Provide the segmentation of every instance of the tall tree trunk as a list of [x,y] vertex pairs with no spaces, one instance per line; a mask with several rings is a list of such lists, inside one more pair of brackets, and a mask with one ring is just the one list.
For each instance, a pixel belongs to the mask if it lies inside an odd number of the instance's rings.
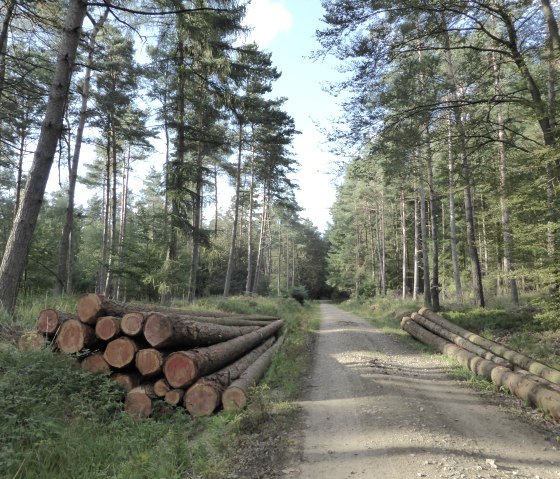
[[16,2],[15,0],[8,0],[6,3],[6,11],[2,23],[2,28],[0,32],[0,101],[2,99],[5,83],[8,37],[9,29],[15,12]]
[[407,295],[407,236],[406,213],[406,205],[405,201],[404,190],[401,190],[400,201],[401,209],[400,207],[401,219],[401,234],[402,256],[402,300],[406,299]]
[[413,300],[417,301],[419,294],[419,265],[420,243],[419,218],[419,209],[418,196],[416,185],[415,187],[414,210],[414,250],[413,273]]
[[[254,190],[255,187],[254,182],[254,157],[255,153],[254,148],[254,143],[251,146],[250,173],[249,196],[248,228],[247,235],[247,275],[245,289],[245,294],[250,295],[252,290],[251,285],[253,274],[253,259],[252,261],[253,254],[252,247],[253,225],[253,212]],[[253,129],[253,137],[254,135],[254,127]]]
[[243,136],[243,122],[239,117],[238,122],[238,145],[236,175],[236,183],[234,205],[234,215],[232,227],[232,232],[228,262],[223,294],[224,298],[230,295],[231,281],[235,264],[235,252],[237,240],[237,236],[239,217],[239,212],[241,189],[241,166],[242,158]]
[[424,304],[428,307],[432,308],[432,301],[430,285],[429,249],[427,227],[426,199],[425,190],[423,183],[423,179],[420,179],[419,183],[420,199],[420,228],[421,234],[422,256],[424,287]]
[[435,192],[433,173],[433,161],[429,128],[426,132],[427,148],[427,170],[429,193],[430,214],[432,243],[432,283],[430,291],[432,308],[435,311],[440,311],[440,306],[439,293],[440,289],[439,280],[439,249],[438,228],[437,211],[438,213],[437,196]]
[[[120,266],[123,260],[124,248],[124,243],[126,238],[128,202],[128,188],[130,171],[131,151],[131,146],[129,143],[127,154],[123,162],[122,173],[121,207],[120,209],[119,228],[117,255],[119,266]],[[117,300],[121,300],[121,291],[122,277],[120,273],[116,274],[115,291]]]
[[68,199],[64,224],[61,237],[58,256],[57,269],[57,277],[53,288],[55,294],[59,294],[65,291],[71,294],[72,290],[69,284],[69,279],[72,275],[72,269],[68,266],[71,264],[72,244],[74,229],[75,192],[77,180],[77,175],[84,130],[87,116],[88,103],[91,79],[91,73],[93,62],[97,35],[108,17],[109,9],[107,8],[101,16],[98,21],[94,23],[94,27],[89,37],[88,50],[88,54],[81,91],[81,104],[72,160],[69,170]]
[[265,186],[263,189],[263,202],[261,218],[257,256],[255,266],[254,278],[251,291],[254,294],[258,292],[260,270],[261,268],[262,258],[264,254],[264,243],[265,239],[266,229],[268,214],[268,206],[267,189]]
[[59,139],[62,132],[64,115],[73,67],[81,34],[81,29],[87,10],[87,4],[81,0],[70,0],[64,24],[63,37],[60,44],[59,52],[51,86],[44,120],[42,125],[32,166],[29,173],[21,205],[14,221],[5,249],[0,269],[0,307],[10,313],[14,311],[21,279],[27,264],[28,255],[43,200],[47,182]]

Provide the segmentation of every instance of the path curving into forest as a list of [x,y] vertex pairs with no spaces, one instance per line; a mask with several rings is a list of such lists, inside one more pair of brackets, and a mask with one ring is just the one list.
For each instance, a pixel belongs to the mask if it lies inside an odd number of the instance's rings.
[[538,428],[522,421],[497,404],[491,404],[478,393],[449,378],[446,374],[446,366],[440,357],[420,354],[408,345],[372,326],[367,322],[330,304],[321,304],[322,319],[315,346],[314,361],[301,403],[305,413],[301,437],[301,461],[284,470],[285,477],[328,479],[356,478],[385,479],[427,478],[478,479],[528,478],[560,479],[560,445]]

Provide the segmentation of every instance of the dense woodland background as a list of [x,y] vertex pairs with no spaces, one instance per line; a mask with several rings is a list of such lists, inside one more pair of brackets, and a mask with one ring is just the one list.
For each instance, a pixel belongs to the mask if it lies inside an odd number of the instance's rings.
[[[557,328],[560,284],[558,102],[556,93],[560,76],[560,38],[556,19],[557,3],[548,1],[363,1],[323,0],[324,28],[316,34],[321,46],[315,56],[334,55],[347,73],[345,82],[329,86],[343,101],[343,117],[329,132],[330,148],[340,153],[343,176],[329,229],[323,236],[310,222],[302,220],[293,194],[296,165],[290,145],[298,129],[273,90],[279,74],[269,53],[242,42],[244,3],[224,0],[98,2],[5,0],[0,5],[0,244],[4,252],[0,275],[0,300],[5,310],[13,312],[18,294],[96,291],[121,300],[169,301],[174,296],[192,301],[200,296],[250,293],[317,297],[356,297],[391,296],[420,298],[437,310],[443,301],[485,305],[489,299],[534,305],[543,324]],[[30,180],[51,162],[61,190],[44,195],[45,186]],[[139,188],[132,180],[141,163],[158,160]],[[66,51],[77,24],[84,27],[75,44],[76,60]],[[75,202],[76,184],[88,186],[87,204]],[[67,90],[58,78],[66,62],[73,73]],[[227,178],[235,193],[230,200],[221,193],[220,178]],[[57,100],[59,118],[49,117]],[[37,147],[50,136],[49,148]]]

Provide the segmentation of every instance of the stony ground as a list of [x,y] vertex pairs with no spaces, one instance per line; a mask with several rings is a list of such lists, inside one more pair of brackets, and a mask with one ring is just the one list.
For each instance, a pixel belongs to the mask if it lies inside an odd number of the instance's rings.
[[287,435],[285,430],[278,435],[284,444],[286,435],[291,438],[291,455],[262,473],[251,472],[252,477],[280,477],[307,479],[369,478],[376,479],[436,478],[465,479],[503,479],[512,477],[536,479],[560,479],[560,428],[505,394],[481,394],[448,377],[449,365],[439,356],[422,354],[393,336],[384,333],[363,320],[328,304],[322,304],[322,324],[316,338],[311,369],[301,398],[302,418]]

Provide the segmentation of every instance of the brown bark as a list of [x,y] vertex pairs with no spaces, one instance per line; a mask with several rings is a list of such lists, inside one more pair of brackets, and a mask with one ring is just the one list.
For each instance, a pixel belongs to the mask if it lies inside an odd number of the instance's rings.
[[491,380],[495,385],[507,387],[513,394],[527,402],[541,409],[556,420],[560,420],[560,393],[527,377],[516,373],[500,365],[482,358],[428,331],[408,317],[403,317],[401,327],[415,338],[435,348],[445,354],[453,357],[464,367]]
[[135,365],[137,369],[143,377],[153,377],[161,374],[165,358],[165,354],[153,348],[147,348],[137,351],[135,358]]
[[149,344],[153,347],[158,348],[165,348],[176,347],[189,348],[214,344],[228,340],[256,330],[259,326],[247,326],[239,327],[218,325],[210,323],[204,323],[193,321],[182,316],[175,315],[173,316],[160,313],[151,313],[146,320],[144,327],[144,335]]
[[48,101],[32,165],[28,177],[21,204],[13,223],[0,266],[0,308],[10,313],[14,311],[20,283],[27,264],[27,260],[48,180],[60,136],[63,130],[63,118],[67,104],[68,92],[84,19],[87,12],[87,3],[81,0],[71,0],[68,6],[59,50],[50,88]]
[[104,358],[102,352],[96,352],[84,358],[81,362],[81,367],[85,370],[89,371],[93,373],[106,373],[110,372],[110,367]]
[[69,313],[64,312],[53,309],[43,309],[39,314],[37,322],[37,328],[39,332],[47,336],[51,337],[55,335],[62,323],[69,319],[79,319],[75,314]]
[[18,340],[18,350],[22,352],[31,351],[38,351],[45,348],[47,344],[47,339],[42,333],[35,331],[27,332],[21,335]]
[[185,387],[193,383],[200,377],[218,370],[237,359],[280,330],[283,324],[281,319],[265,327],[242,336],[214,345],[189,351],[180,351],[172,353],[167,359],[164,366],[164,374],[170,385],[175,388]]
[[134,388],[139,386],[141,378],[139,374],[134,372],[116,372],[111,375],[111,379],[118,383],[125,392],[128,392]]
[[121,324],[121,331],[125,334],[132,337],[140,335],[143,331],[143,329],[147,315],[146,313],[140,312],[130,312],[132,313],[127,313],[122,317]]
[[94,328],[83,323],[75,319],[69,319],[62,324],[59,329],[56,338],[56,344],[61,351],[67,353],[76,353],[85,348],[92,348],[97,344],[98,339],[95,335]]
[[184,405],[191,415],[196,416],[206,416],[211,414],[220,405],[223,392],[230,385],[232,381],[240,377],[243,372],[274,343],[275,337],[270,337],[262,344],[231,364],[216,372],[199,380],[188,389],[185,395]]
[[165,399],[164,397],[165,402],[171,405],[179,405],[182,401],[183,399],[185,394],[185,390],[177,388],[176,389],[172,389],[165,394]]
[[153,385],[149,384],[143,384],[132,389],[127,393],[125,401],[125,411],[139,417],[146,418],[150,416],[152,412],[153,400],[158,398],[157,397],[154,392]]
[[161,378],[154,383],[154,392],[158,397],[163,398],[165,397],[167,393],[172,389],[166,379],[162,378]]
[[284,336],[281,336],[274,344],[274,345],[265,352],[242,373],[239,378],[232,382],[222,395],[222,402],[223,408],[227,411],[239,411],[246,407],[251,389],[256,386],[268,370],[274,356],[281,346],[284,340]]
[[508,361],[501,357],[495,355],[483,348],[474,344],[462,337],[440,326],[421,315],[417,313],[411,313],[411,319],[433,333],[447,340],[452,342],[465,349],[486,359],[494,362],[510,369],[513,369],[513,365]]
[[98,295],[93,293],[85,294],[80,297],[77,304],[77,312],[80,319],[84,324],[95,324],[98,318],[104,316],[115,316],[122,317],[125,313],[142,311],[142,306],[125,304],[110,300],[106,298],[102,295]]
[[96,336],[100,339],[104,341],[109,341],[114,339],[120,335],[121,331],[121,319],[117,317],[111,316],[105,316],[98,319],[95,326],[95,330]]
[[104,353],[104,358],[109,364],[111,366],[115,368],[120,369],[130,365],[134,362],[136,354],[140,348],[140,346],[136,341],[131,338],[122,336],[108,343]]
[[218,324],[226,326],[266,326],[271,322],[280,319],[277,317],[272,317],[253,315],[239,315],[227,317],[207,317],[195,315],[185,315],[185,319],[189,319],[194,321],[201,322]]
[[490,351],[495,354],[504,358],[516,365],[553,383],[560,384],[560,371],[543,364],[521,353],[484,338],[466,330],[456,325],[437,315],[429,309],[422,308],[419,312],[422,316],[464,338],[477,345]]

